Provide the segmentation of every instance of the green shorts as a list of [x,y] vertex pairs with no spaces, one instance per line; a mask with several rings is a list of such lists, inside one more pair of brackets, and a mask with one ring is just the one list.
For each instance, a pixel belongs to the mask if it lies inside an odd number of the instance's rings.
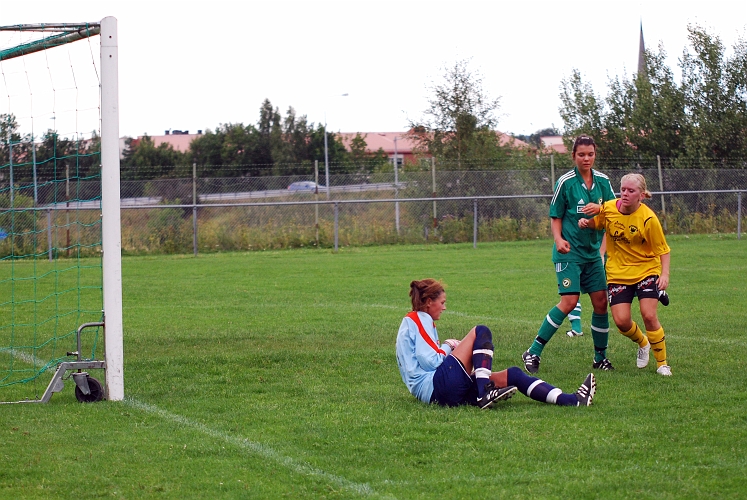
[[555,263],[555,267],[558,286],[558,291],[559,295],[572,294],[589,293],[607,289],[606,275],[603,263],[601,259],[596,259],[592,262],[579,263],[575,262],[563,262]]

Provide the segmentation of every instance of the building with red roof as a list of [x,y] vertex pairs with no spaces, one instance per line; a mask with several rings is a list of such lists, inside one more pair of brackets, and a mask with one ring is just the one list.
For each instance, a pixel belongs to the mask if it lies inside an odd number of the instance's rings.
[[[395,154],[395,142],[396,144],[396,152],[400,166],[404,163],[412,163],[416,162],[417,144],[410,132],[369,132],[360,134],[366,142],[367,146],[367,152],[374,153],[382,149],[387,156],[393,161]],[[496,132],[499,136],[499,141],[502,146],[510,145],[517,148],[530,148],[529,144],[502,132]],[[341,132],[336,135],[341,137],[346,148],[350,151],[350,143],[358,133],[350,132]],[[421,157],[428,157],[428,154],[421,154]]]

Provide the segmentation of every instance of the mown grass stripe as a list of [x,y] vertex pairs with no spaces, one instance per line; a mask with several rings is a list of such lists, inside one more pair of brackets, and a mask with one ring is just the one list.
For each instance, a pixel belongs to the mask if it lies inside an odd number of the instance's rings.
[[336,486],[366,497],[387,498],[393,499],[394,497],[381,495],[375,491],[367,484],[354,482],[333,474],[329,473],[305,463],[280,454],[275,450],[267,446],[239,436],[235,436],[209,427],[203,424],[189,419],[181,415],[170,412],[148,403],[142,402],[126,396],[124,403],[134,408],[186,427],[191,428],[209,437],[220,440],[268,460],[271,460],[295,473],[305,476],[316,476],[332,483]]

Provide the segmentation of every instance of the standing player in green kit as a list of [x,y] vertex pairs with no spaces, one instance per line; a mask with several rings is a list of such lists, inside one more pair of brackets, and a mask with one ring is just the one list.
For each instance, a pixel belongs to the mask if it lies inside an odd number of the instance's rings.
[[594,346],[594,356],[593,369],[614,370],[606,355],[609,332],[609,322],[607,310],[607,287],[605,271],[599,252],[604,234],[578,228],[578,221],[582,218],[592,218],[600,212],[601,204],[615,197],[608,177],[592,168],[595,160],[596,146],[593,138],[587,135],[581,135],[574,141],[572,157],[576,167],[559,178],[556,184],[549,212],[554,240],[553,255],[560,298],[560,302],[547,314],[530,348],[521,355],[527,372],[533,374],[538,372],[543,349],[578,302],[580,293],[588,293],[593,307],[591,330]]

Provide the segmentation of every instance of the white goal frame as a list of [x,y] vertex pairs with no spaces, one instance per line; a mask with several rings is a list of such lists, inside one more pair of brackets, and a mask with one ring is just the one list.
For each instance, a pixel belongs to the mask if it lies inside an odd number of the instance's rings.
[[[61,34],[15,48],[5,54],[5,59],[17,57],[96,35],[100,35],[100,71],[101,187],[102,235],[102,274],[104,346],[105,362],[81,362],[79,349],[78,353],[79,361],[62,363],[40,403],[47,401],[53,392],[58,392],[62,387],[58,380],[68,370],[105,367],[107,400],[118,401],[124,400],[122,291],[121,260],[120,170],[119,149],[118,51],[117,18],[107,16],[98,23],[76,24],[46,24],[3,27],[4,30],[21,29],[32,31],[61,31]],[[96,326],[101,324],[83,324],[78,330],[78,342],[80,342],[80,329],[89,326]]]
[[102,209],[103,291],[107,399],[114,401],[124,400],[122,285],[121,260],[120,172],[119,149],[118,53],[117,18],[107,17],[101,20],[100,44],[101,74],[101,155]]

